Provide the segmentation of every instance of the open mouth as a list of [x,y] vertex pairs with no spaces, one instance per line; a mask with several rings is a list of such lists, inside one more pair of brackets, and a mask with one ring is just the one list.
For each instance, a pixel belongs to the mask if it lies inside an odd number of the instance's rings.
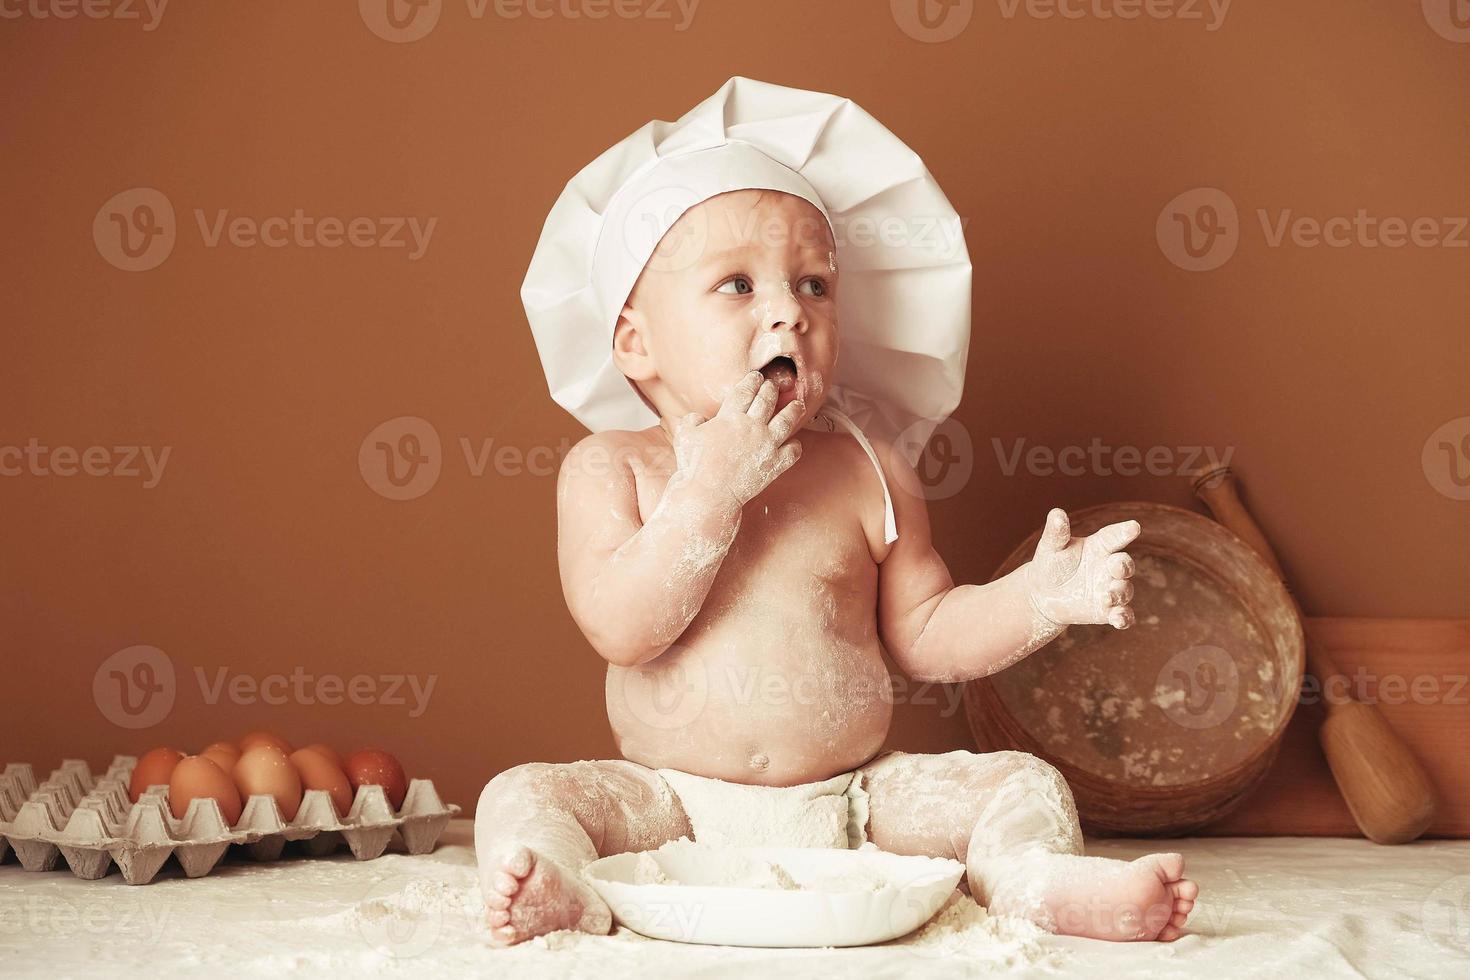
[[774,358],[760,369],[764,377],[775,384],[779,392],[795,391],[798,382],[799,372],[795,361],[789,356],[782,355]]

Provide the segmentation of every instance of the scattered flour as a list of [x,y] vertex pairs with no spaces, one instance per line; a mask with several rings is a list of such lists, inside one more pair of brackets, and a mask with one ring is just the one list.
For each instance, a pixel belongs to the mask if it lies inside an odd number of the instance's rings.
[[1026,965],[1056,967],[1063,958],[1059,950],[1046,948],[1043,942],[1049,934],[1028,920],[1007,916],[993,916],[971,898],[957,890],[933,918],[918,930],[887,945],[913,948],[915,952],[935,956],[964,956],[967,962],[981,962],[990,966],[1010,968]]

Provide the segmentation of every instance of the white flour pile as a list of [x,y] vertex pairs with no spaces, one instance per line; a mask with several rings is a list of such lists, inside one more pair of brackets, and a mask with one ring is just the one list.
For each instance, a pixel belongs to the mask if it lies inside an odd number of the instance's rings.
[[[876,891],[893,884],[877,870],[862,868],[796,876],[779,863],[702,846],[684,838],[664,844],[656,851],[638,853],[633,870],[633,884],[693,885],[765,889],[837,892]],[[680,881],[666,872],[655,855],[674,856],[696,856],[710,868],[710,873],[693,882]]]

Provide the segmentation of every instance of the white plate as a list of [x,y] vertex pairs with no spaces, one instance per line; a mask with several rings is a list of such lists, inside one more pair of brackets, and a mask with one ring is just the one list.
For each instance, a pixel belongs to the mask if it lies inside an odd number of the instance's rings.
[[[859,850],[816,848],[715,848],[682,841],[648,853],[677,884],[635,884],[638,851],[601,858],[587,866],[585,875],[622,925],[651,938],[689,943],[768,947],[837,947],[881,943],[907,934],[929,920],[950,896],[965,870],[963,863],[948,859],[896,855],[875,849]],[[799,884],[815,886],[814,890],[790,890],[717,884],[737,861],[777,862]],[[834,877],[882,878],[883,886],[841,890]]]

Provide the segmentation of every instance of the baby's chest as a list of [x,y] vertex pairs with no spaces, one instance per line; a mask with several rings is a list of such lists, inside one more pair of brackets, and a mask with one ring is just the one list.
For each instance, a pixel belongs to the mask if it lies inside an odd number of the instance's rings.
[[771,583],[797,583],[815,578],[835,584],[850,584],[865,579],[875,571],[857,502],[840,494],[816,490],[803,494],[777,492],[775,484],[745,506],[739,531],[727,559],[727,564],[747,574],[758,574]]

